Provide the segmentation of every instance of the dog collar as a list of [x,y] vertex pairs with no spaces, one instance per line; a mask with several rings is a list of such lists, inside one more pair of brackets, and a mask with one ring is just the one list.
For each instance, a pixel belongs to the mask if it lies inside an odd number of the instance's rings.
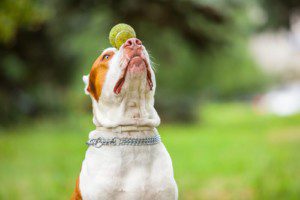
[[131,146],[140,146],[153,145],[157,144],[161,142],[161,139],[159,135],[156,135],[152,137],[141,138],[137,138],[119,137],[109,138],[99,137],[95,139],[90,139],[85,143],[89,146],[92,146],[96,148],[99,148],[103,146],[126,146],[124,145]]

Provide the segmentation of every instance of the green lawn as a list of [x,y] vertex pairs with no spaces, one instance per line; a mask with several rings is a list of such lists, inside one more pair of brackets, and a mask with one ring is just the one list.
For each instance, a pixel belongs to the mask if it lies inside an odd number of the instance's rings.
[[[159,130],[163,140],[173,160],[175,175],[180,193],[180,199],[299,199],[300,195],[300,115],[291,117],[281,118],[269,115],[256,115],[249,106],[241,104],[214,104],[206,106],[203,112],[202,123],[191,125],[162,125]],[[0,130],[0,199],[68,199],[72,192],[86,149],[85,143],[89,131],[93,128],[91,115],[74,115],[64,119],[43,119],[13,128]]]

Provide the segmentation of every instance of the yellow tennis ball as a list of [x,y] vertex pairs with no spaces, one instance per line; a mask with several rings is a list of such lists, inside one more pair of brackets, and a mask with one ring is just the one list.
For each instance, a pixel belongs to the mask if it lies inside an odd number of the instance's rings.
[[112,46],[118,49],[122,46],[122,44],[126,42],[127,40],[131,38],[135,38],[136,36],[134,29],[130,26],[126,24],[122,23],[115,25],[111,30],[109,36],[109,40]]

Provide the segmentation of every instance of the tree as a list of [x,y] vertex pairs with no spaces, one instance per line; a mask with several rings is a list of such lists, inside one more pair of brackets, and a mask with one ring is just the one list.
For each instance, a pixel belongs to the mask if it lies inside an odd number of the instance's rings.
[[4,125],[10,122],[14,123],[25,116],[34,116],[43,112],[53,110],[60,106],[61,101],[59,100],[63,89],[70,81],[72,77],[72,64],[74,59],[69,55],[64,53],[59,41],[49,28],[51,19],[45,5],[40,5],[37,1],[29,0],[11,1],[5,0],[0,2],[0,19],[2,26],[0,26],[0,66],[1,70],[0,77],[0,99],[1,109],[0,122]]

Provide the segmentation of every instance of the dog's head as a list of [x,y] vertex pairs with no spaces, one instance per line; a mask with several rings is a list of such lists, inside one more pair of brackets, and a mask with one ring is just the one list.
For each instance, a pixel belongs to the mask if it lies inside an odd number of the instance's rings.
[[104,50],[94,63],[89,75],[83,77],[86,84],[85,92],[98,102],[104,96],[111,98],[116,98],[121,97],[131,92],[137,91],[140,93],[154,93],[155,87],[155,77],[147,50],[139,39],[135,38],[130,38],[118,50],[114,48],[108,48]]
[[140,40],[136,38],[130,38],[120,48],[119,50],[112,48],[105,49],[100,56],[96,59],[88,76],[84,76],[84,80],[86,84],[85,92],[92,97],[94,119],[93,120],[95,125],[98,126],[112,127],[120,125],[137,125],[158,126],[160,122],[160,119],[154,107],[154,94],[156,85],[154,72],[152,68],[148,53]]

